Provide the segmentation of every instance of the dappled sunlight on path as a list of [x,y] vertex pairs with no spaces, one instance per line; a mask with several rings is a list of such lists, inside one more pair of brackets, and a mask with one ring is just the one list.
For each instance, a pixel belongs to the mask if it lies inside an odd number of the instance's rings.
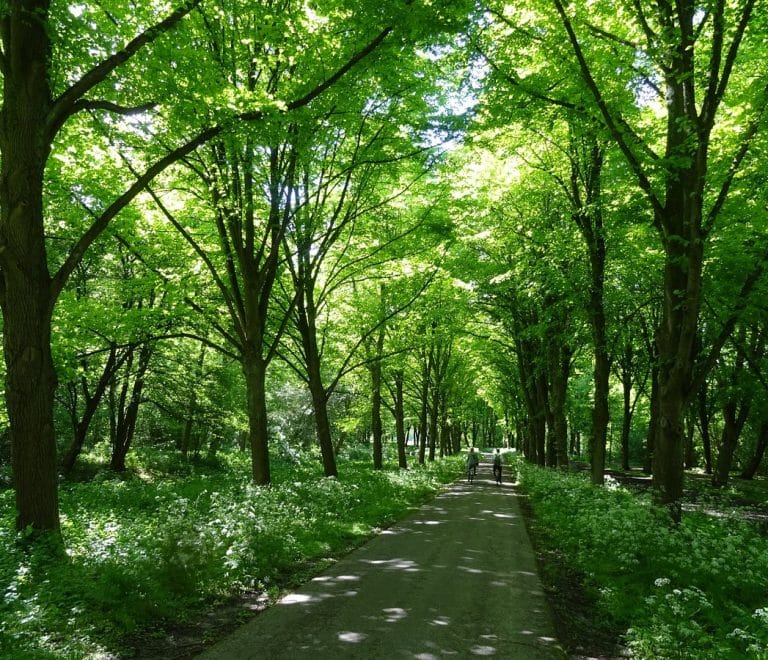
[[554,629],[537,574],[533,555],[513,486],[493,483],[489,469],[480,471],[473,484],[458,483],[405,520],[380,535],[255,618],[230,637],[209,650],[201,658],[412,658],[427,660],[447,657],[556,658],[565,657],[554,637]]

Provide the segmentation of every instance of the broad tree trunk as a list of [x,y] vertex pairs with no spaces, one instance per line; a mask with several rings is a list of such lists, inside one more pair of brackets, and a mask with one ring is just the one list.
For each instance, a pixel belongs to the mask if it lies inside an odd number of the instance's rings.
[[463,432],[461,425],[454,422],[452,429],[452,453],[457,454],[461,451],[461,447]]
[[32,272],[10,272],[6,266],[2,273],[4,283],[3,312],[4,316],[3,343],[6,368],[6,381],[5,394],[10,426],[11,446],[11,460],[17,514],[16,526],[19,531],[29,527],[38,532],[59,530],[56,447],[53,420],[54,395],[57,381],[50,348],[50,332],[51,326],[45,286],[39,287]]
[[657,335],[659,366],[659,417],[654,449],[653,478],[656,500],[670,509],[673,519],[680,520],[684,469],[684,441],[683,415],[691,394],[694,344],[696,340],[698,311],[700,303],[703,241],[693,228],[688,227],[686,245],[682,246],[683,217],[696,227],[700,226],[700,206],[689,207],[690,188],[679,184],[668,191],[668,211],[678,213],[677,218],[666,218],[665,225],[675,229],[673,238],[665,240],[666,260],[664,282],[665,295],[662,320]]
[[0,304],[3,315],[3,342],[6,371],[5,396],[10,428],[11,458],[17,515],[16,527],[20,530],[30,527],[36,532],[59,531],[56,446],[53,421],[54,396],[57,380],[51,352],[51,316],[54,303],[46,255],[42,202],[45,164],[49,154],[48,121],[51,99],[48,76],[50,49],[47,21],[49,1],[26,1],[12,12],[6,7],[2,17],[3,61],[3,102],[0,111],[0,146],[2,153],[0,168]]
[[269,456],[268,429],[268,417],[266,399],[266,378],[267,364],[263,358],[261,350],[244,352],[242,367],[245,379],[248,421],[249,426],[248,435],[251,457],[251,474],[253,483],[259,485],[268,485],[271,481],[271,472]]

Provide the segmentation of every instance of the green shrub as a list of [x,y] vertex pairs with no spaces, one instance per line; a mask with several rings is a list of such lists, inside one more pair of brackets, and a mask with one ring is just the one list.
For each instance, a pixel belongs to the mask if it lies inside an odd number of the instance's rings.
[[240,455],[221,455],[222,469],[210,465],[184,470],[178,463],[166,463],[176,477],[161,473],[157,462],[134,467],[133,477],[115,477],[104,471],[92,482],[66,485],[61,491],[61,521],[67,556],[54,558],[43,547],[25,553],[13,533],[12,492],[0,492],[0,590],[0,658],[77,658],[116,650],[122,636],[150,626],[189,618],[204,604],[243,588],[276,589],[306,574],[307,565],[341,553],[368,538],[377,527],[385,526],[456,477],[462,468],[457,460],[441,461],[419,469],[372,471],[368,462],[339,464],[340,478],[322,478],[317,462],[274,461],[272,487],[253,487],[248,476],[249,463]]
[[646,496],[632,493],[609,480],[605,488],[594,487],[582,475],[568,475],[521,464],[521,484],[530,497],[537,524],[548,541],[572,567],[584,575],[589,588],[595,591],[604,614],[627,627],[626,641],[635,656],[644,658],[707,657],[747,658],[768,657],[768,541],[749,524],[734,518],[719,518],[697,513],[686,514],[677,528],[669,523],[666,513],[654,507]]

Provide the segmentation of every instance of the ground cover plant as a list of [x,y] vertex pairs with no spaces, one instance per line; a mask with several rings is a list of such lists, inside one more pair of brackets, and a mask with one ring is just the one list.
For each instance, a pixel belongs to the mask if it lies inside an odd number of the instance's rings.
[[62,489],[62,526],[67,555],[55,557],[39,545],[29,551],[12,532],[12,492],[0,491],[0,590],[0,658],[70,658],[119,652],[124,637],[149,628],[157,629],[196,616],[202,605],[244,590],[260,590],[274,595],[292,578],[366,540],[376,528],[392,523],[413,505],[433,495],[443,484],[454,479],[462,466],[455,460],[438,461],[420,469],[373,471],[369,461],[343,462],[339,478],[324,478],[317,460],[274,461],[274,484],[268,488],[251,485],[247,457],[233,453],[223,458],[221,466],[168,470],[175,467],[137,459],[129,477],[118,478],[105,471],[86,483],[67,483]]
[[549,553],[554,553],[576,573],[582,575],[602,618],[624,631],[624,644],[634,657],[645,658],[768,658],[768,539],[753,522],[746,522],[737,514],[712,516],[710,512],[695,511],[686,513],[678,526],[670,525],[667,513],[651,504],[649,495],[627,489],[612,481],[607,489],[592,486],[585,475],[567,474],[520,464],[520,486],[529,497],[535,520],[536,536]]

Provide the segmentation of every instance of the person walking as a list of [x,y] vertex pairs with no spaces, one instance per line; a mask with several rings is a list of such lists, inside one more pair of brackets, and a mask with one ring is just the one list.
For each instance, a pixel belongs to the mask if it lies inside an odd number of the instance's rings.
[[493,460],[493,472],[495,480],[497,484],[501,484],[502,476],[502,461],[500,453],[500,449],[497,448]]
[[472,483],[475,475],[476,475],[477,467],[480,461],[479,458],[479,454],[475,452],[475,448],[471,447],[469,453],[467,457],[467,469],[468,467],[467,478],[469,483]]

